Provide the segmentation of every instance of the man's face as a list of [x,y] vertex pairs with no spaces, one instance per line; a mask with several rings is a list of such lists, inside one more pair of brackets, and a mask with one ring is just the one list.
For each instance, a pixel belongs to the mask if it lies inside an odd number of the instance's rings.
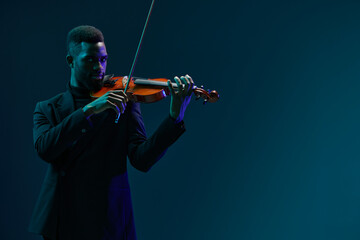
[[106,48],[104,42],[93,43],[81,42],[80,51],[73,59],[74,63],[73,67],[74,75],[79,86],[95,92],[99,90],[103,85],[103,76],[104,78],[107,62],[107,56]]

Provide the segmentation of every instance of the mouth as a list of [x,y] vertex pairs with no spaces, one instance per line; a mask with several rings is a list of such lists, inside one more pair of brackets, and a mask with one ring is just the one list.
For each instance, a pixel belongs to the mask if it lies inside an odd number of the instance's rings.
[[99,74],[94,74],[96,75],[91,75],[91,78],[97,80],[102,80],[104,76],[103,74],[97,75]]

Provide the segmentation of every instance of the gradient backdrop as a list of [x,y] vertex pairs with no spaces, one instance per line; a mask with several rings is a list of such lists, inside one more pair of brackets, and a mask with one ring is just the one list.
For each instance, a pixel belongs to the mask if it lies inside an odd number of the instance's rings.
[[[206,105],[193,101],[187,111],[185,119],[187,131],[150,172],[145,174],[129,168],[137,230],[139,240],[214,240],[224,239],[247,240],[360,239],[360,1],[317,1],[183,0],[179,1],[157,0],[134,75],[144,77],[171,77],[189,73],[198,85],[217,90],[222,96],[218,103]],[[38,236],[27,233],[26,229],[48,164],[37,157],[32,145],[32,112],[37,101],[47,99],[64,90],[71,74],[65,60],[65,42],[67,32],[75,26],[85,24],[94,25],[103,31],[109,56],[107,72],[127,76],[151,0],[110,1],[36,1],[14,0],[1,3],[1,78],[3,89],[0,98],[1,153],[0,170],[0,240],[37,240]],[[155,104],[141,106],[148,132],[152,133],[169,111],[169,98]]]

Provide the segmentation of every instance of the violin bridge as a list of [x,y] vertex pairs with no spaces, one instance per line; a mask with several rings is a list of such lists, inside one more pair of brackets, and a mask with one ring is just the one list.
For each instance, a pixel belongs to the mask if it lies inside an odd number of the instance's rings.
[[128,76],[124,76],[122,80],[122,84],[124,88],[127,84],[128,78]]

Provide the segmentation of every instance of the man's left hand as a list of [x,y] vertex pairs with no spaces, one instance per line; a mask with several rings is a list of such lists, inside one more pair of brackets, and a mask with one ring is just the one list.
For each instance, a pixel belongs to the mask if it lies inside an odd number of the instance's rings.
[[177,122],[179,122],[183,120],[185,111],[191,99],[191,97],[193,90],[194,83],[192,79],[189,75],[184,75],[186,76],[181,76],[180,78],[176,76],[174,79],[177,85],[177,89],[173,88],[173,87],[170,80],[168,80],[168,86],[171,94],[170,115]]

